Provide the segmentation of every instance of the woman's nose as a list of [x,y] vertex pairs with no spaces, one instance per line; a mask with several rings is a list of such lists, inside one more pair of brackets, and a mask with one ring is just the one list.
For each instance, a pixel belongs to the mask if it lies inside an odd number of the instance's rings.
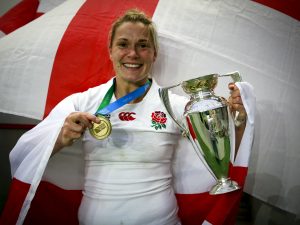
[[134,47],[132,47],[128,49],[128,56],[133,57],[138,57],[138,53],[136,48]]

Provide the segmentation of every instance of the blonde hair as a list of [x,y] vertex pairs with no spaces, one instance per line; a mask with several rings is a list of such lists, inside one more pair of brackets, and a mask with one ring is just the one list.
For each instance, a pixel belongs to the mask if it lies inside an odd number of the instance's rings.
[[140,22],[145,25],[148,29],[149,33],[149,35],[153,44],[155,52],[157,53],[158,51],[158,47],[157,34],[156,30],[155,25],[151,19],[151,18],[146,15],[145,14],[145,13],[137,9],[131,9],[127,11],[113,23],[109,34],[109,48],[111,48],[115,35],[117,28],[121,26],[123,23],[128,22],[136,23]]

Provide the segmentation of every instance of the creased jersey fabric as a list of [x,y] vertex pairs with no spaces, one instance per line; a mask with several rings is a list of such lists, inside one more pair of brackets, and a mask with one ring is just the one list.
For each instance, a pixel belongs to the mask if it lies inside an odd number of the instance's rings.
[[[164,108],[160,101],[158,94],[158,87],[155,80],[143,101],[135,104],[128,104],[111,113],[110,118],[113,127],[111,135],[107,139],[100,141],[91,136],[89,132],[85,132],[84,136],[82,140],[83,144],[85,163],[85,178],[83,195],[84,194],[79,211],[79,222],[83,224],[154,224],[174,224],[178,223],[176,198],[172,186],[172,172],[171,165],[174,151],[180,136],[179,130],[175,126],[171,119],[167,116]],[[90,109],[80,107],[80,111],[86,111]],[[125,117],[127,112],[131,116],[130,120]],[[90,108],[98,107],[97,103]],[[182,97],[178,96],[179,104]],[[162,117],[154,118],[155,114]],[[112,86],[110,82],[105,86]],[[117,100],[113,97],[111,102]]]

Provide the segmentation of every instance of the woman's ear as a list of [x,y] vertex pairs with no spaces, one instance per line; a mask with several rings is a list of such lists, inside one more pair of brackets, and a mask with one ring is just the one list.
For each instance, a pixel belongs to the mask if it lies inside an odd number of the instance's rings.
[[111,61],[112,59],[112,50],[110,46],[109,48],[109,55]]
[[153,62],[155,62],[157,57],[157,51],[154,51],[154,57]]

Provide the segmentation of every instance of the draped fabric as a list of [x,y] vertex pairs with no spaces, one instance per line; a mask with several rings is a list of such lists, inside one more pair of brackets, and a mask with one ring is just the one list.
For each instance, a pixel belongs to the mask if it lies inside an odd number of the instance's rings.
[[[81,192],[85,178],[81,141],[77,142],[58,153],[50,159],[52,151],[66,116],[75,111],[84,104],[98,106],[99,98],[86,98],[94,94],[106,94],[98,87],[79,95],[71,95],[58,104],[44,120],[31,130],[22,136],[10,154],[11,169],[14,177],[8,201],[0,221],[4,224],[39,224],[43,223],[56,224],[77,224],[77,212],[82,196]],[[201,223],[222,224],[234,224],[235,217],[237,212],[242,189],[231,193],[212,197],[208,192],[216,182],[197,156],[191,144],[187,143],[186,139],[181,138],[175,152],[173,168],[173,184],[179,204],[179,215],[183,224],[197,224]],[[247,109],[248,118],[246,128],[236,158],[231,161],[232,165],[230,175],[242,188],[247,171],[247,165],[253,139],[255,107],[255,99],[252,86],[247,83],[237,83],[240,90],[243,101]],[[158,92],[151,91],[151,95],[157,95],[148,99],[158,99]],[[177,132],[170,122],[170,127],[168,132]],[[133,158],[137,157],[143,155],[135,150]],[[106,84],[105,89],[109,89],[110,85]],[[232,144],[232,156],[235,148]],[[169,133],[164,134],[174,139]],[[230,143],[235,143],[233,136]],[[154,105],[162,105],[156,101]],[[13,193],[18,192],[17,198]],[[169,144],[169,140],[164,140]],[[136,171],[139,175],[141,171]]]

